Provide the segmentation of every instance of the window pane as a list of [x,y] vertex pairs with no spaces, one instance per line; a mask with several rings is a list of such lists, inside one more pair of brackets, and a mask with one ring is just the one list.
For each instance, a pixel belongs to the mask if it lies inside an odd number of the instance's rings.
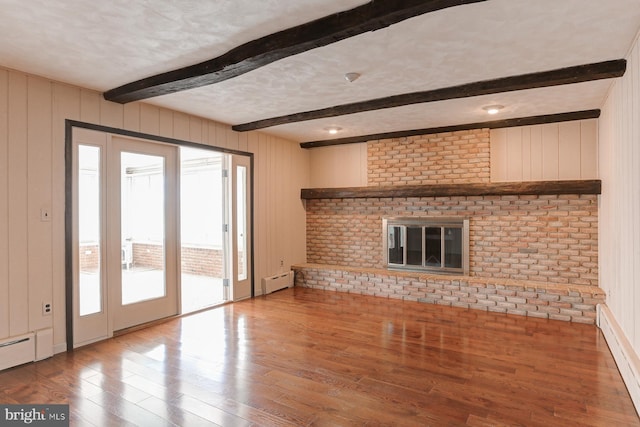
[[165,207],[165,171],[164,158],[159,156],[122,152],[121,157],[121,218],[122,236],[121,240],[122,286],[122,305],[162,297],[166,296],[165,277]]
[[441,242],[441,227],[434,228],[430,227],[425,229],[425,247],[426,245],[425,264],[426,266],[435,267],[442,267]]
[[422,227],[407,227],[407,265],[415,265],[422,266]]
[[100,211],[100,155],[100,147],[78,145],[78,162],[79,166],[78,181],[79,263],[79,315],[83,316],[101,312],[102,310],[101,256],[100,252],[101,246],[100,222],[101,218]]
[[247,260],[247,223],[246,219],[247,215],[247,208],[246,204],[247,196],[247,168],[243,166],[238,166],[237,169],[236,183],[237,187],[236,202],[236,212],[237,246],[238,268],[238,280],[246,280],[248,271]]
[[404,264],[404,260],[403,255],[404,248],[402,242],[402,227],[388,227],[388,264]]
[[445,228],[445,267],[458,268],[462,268],[462,228]]

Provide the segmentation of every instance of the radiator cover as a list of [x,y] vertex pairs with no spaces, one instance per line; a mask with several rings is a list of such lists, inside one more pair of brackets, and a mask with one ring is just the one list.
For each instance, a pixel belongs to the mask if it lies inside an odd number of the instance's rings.
[[289,272],[277,274],[277,275],[262,278],[262,294],[265,295],[284,288],[293,287],[293,279],[294,271],[289,271]]
[[6,369],[15,366],[35,361],[35,333],[29,333],[23,335],[11,337],[6,339],[0,340],[0,370]]

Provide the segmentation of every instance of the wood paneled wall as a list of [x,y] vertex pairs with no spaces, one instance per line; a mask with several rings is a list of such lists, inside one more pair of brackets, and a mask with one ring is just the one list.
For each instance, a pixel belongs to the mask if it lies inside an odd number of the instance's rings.
[[[300,188],[309,187],[309,153],[296,143],[257,132],[235,133],[227,125],[142,103],[122,105],[105,101],[99,93],[10,70],[0,68],[0,338],[49,327],[54,327],[54,345],[58,351],[65,349],[65,330],[64,211],[65,207],[64,166],[65,119],[69,119],[254,153],[255,264],[256,294],[260,293],[260,278],[275,274],[305,260],[305,211],[299,196]],[[41,307],[44,300],[53,302],[53,316],[43,316]],[[52,213],[49,221],[41,221],[41,209],[47,209]]]
[[[598,179],[598,119],[576,121],[490,130],[490,166],[491,182],[553,181],[562,180]],[[311,188],[367,186],[367,161],[367,143],[341,145],[311,149]]]
[[509,128],[491,129],[491,182],[594,179],[598,178],[597,151],[597,119],[586,120]]
[[310,152],[311,187],[326,188],[367,186],[367,143],[359,143],[357,144],[351,144],[331,146],[307,150]]
[[599,126],[600,147],[599,151],[600,171],[602,182],[602,192],[600,208],[599,240],[600,264],[600,286],[607,292],[607,304],[624,333],[638,356],[640,352],[640,152],[640,42],[636,41],[628,57],[627,70],[624,76],[615,82],[602,109]]

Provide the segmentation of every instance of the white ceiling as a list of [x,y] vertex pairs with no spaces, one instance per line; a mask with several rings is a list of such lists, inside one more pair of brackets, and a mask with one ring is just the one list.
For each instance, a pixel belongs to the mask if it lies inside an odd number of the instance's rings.
[[[374,32],[370,32],[282,60],[221,83],[146,100],[146,102],[234,125],[283,115],[405,93],[423,91],[496,78],[624,58],[640,27],[640,0],[491,0],[422,15]],[[211,59],[245,42],[368,2],[361,0],[182,0],[121,0],[102,2],[86,0],[0,0],[0,65],[103,92],[136,80]],[[601,108],[611,80],[421,104],[277,126],[262,130],[300,142],[333,138],[323,129],[330,125],[344,128],[335,138]],[[506,107],[499,115],[488,117],[481,107],[495,102]],[[347,72],[362,73],[359,79],[349,84],[342,76]]]

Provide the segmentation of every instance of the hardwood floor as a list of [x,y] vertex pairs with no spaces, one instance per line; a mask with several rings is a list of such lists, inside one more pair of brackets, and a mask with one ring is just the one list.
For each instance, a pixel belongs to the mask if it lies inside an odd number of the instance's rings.
[[299,288],[293,288],[174,320],[42,361],[0,372],[0,403],[70,403],[71,425],[288,426],[324,425],[473,426],[525,425],[530,426],[611,426],[640,425],[640,421],[601,333],[593,326]]

